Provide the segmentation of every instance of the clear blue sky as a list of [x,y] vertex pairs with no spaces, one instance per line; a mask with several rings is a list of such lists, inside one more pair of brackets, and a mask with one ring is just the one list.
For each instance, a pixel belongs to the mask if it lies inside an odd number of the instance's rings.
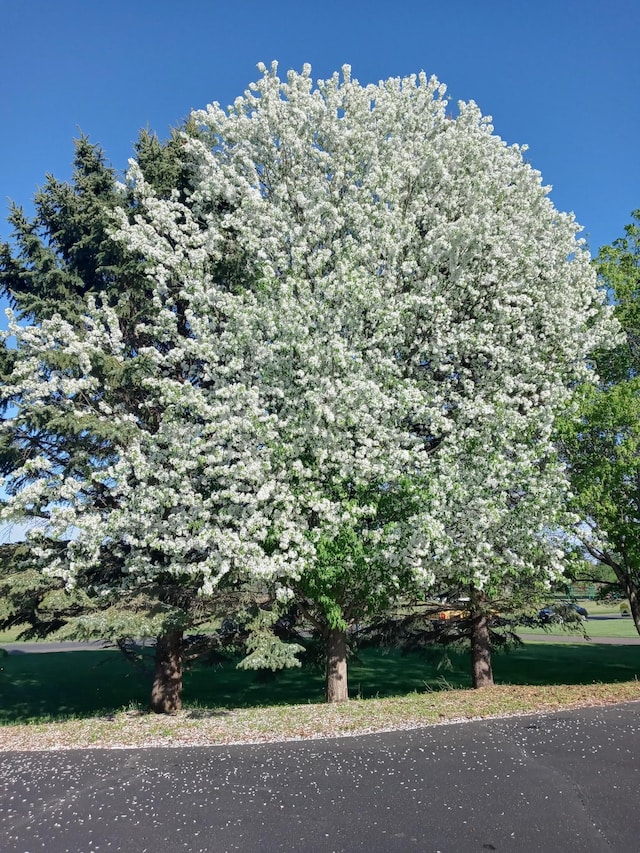
[[[310,62],[315,77],[326,77],[348,62],[362,84],[424,70],[446,83],[453,101],[475,99],[505,141],[529,144],[529,160],[554,188],[552,197],[558,209],[574,211],[593,250],[621,235],[633,209],[640,207],[639,143],[640,137],[640,0],[407,0],[383,3],[378,0],[328,0],[312,3],[281,0],[0,0],[0,200],[12,199],[30,211],[32,194],[48,172],[63,180],[70,176],[74,137],[81,130],[102,146],[115,167],[124,170],[140,127],[149,127],[162,137],[192,110],[215,100],[228,105],[257,77],[256,64],[277,59],[283,72]],[[7,239],[10,230],[3,215],[0,219],[0,238]]]
[[148,126],[162,137],[190,111],[215,100],[227,105],[257,77],[256,62],[278,59],[282,71],[312,63],[314,77],[326,77],[347,62],[362,83],[424,70],[447,84],[452,100],[476,100],[484,112],[493,116],[496,132],[509,142],[528,143],[530,160],[552,187],[556,207],[574,211],[593,250],[619,236],[640,201],[638,142],[640,135],[640,2],[636,0],[426,0],[382,3],[377,0],[330,0],[308,3],[279,0],[181,0],[0,0],[2,39],[0,54],[0,198],[3,203],[0,237],[7,239],[6,198],[11,198],[29,210],[33,193],[48,172],[62,179],[70,177],[73,138],[81,130],[102,145],[114,167],[124,169],[139,129]]

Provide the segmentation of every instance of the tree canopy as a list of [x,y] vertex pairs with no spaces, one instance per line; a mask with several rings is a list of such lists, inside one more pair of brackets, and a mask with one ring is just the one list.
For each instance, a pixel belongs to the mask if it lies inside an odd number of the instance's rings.
[[[567,481],[553,444],[553,425],[576,383],[588,379],[586,357],[614,332],[573,218],[554,209],[538,173],[524,161],[521,147],[505,145],[473,102],[460,104],[451,118],[443,85],[422,75],[362,86],[344,71],[314,85],[308,67],[281,80],[274,64],[227,112],[215,104],[195,114],[180,141],[181,188],[158,187],[138,161],[128,175],[131,209],[115,208],[113,235],[145,268],[149,310],[137,321],[135,345],[123,332],[121,316],[128,297],[106,294],[86,298],[80,324],[56,314],[26,328],[13,321],[10,330],[19,343],[7,391],[30,431],[42,412],[56,413],[88,443],[65,465],[47,448],[10,472],[4,517],[47,516],[47,527],[29,537],[45,568],[71,586],[109,553],[123,569],[118,582],[126,587],[187,577],[206,595],[228,576],[272,584],[281,598],[299,595],[325,635],[330,661],[328,698],[346,699],[345,635],[350,621],[369,616],[410,589],[428,590],[439,582],[456,582],[480,593],[522,577],[544,584],[558,575],[562,563],[551,533],[560,518]],[[78,535],[62,550],[57,543],[71,527]],[[109,453],[98,453],[93,441],[108,436]]]
[[580,390],[577,417],[564,421],[561,437],[571,475],[575,507],[581,519],[577,534],[591,557],[612,569],[630,601],[631,611],[637,628],[640,633],[640,541],[638,536],[640,519],[640,210],[633,214],[634,221],[625,228],[625,236],[602,248],[596,260],[596,265],[603,287],[607,289],[622,331],[615,347],[597,352],[594,361],[599,384],[587,384]]
[[[151,292],[140,259],[113,239],[113,211],[119,207],[128,212],[136,202],[120,184],[99,148],[83,137],[77,140],[72,180],[63,184],[51,176],[35,197],[35,217],[30,221],[18,208],[12,208],[13,242],[2,246],[0,253],[0,286],[16,313],[16,321],[26,328],[38,329],[43,322],[59,323],[81,337],[87,333],[86,308],[95,298],[116,306],[112,316],[123,350],[131,355],[148,342],[138,327],[153,310]],[[36,548],[14,548],[2,579],[3,604],[0,625],[20,624],[31,639],[56,630],[59,635],[81,639],[97,636],[122,641],[126,638],[172,634],[179,659],[180,633],[217,614],[225,615],[247,598],[216,590],[216,596],[198,595],[200,584],[184,576],[158,574],[132,585],[121,556],[101,542],[96,560],[76,571],[74,589],[61,590],[68,578],[64,572],[56,574],[52,560],[53,552],[66,564],[68,540],[74,535],[73,525],[42,553]],[[139,370],[132,361],[124,370],[105,352],[94,352],[93,377],[94,397],[84,399],[81,416],[54,393],[43,407],[30,408],[12,370],[19,353],[11,346],[3,345],[3,404],[6,413],[1,436],[0,461],[10,491],[28,483],[42,460],[71,484],[92,469],[101,470],[117,457],[118,427],[103,416],[107,402],[154,428],[154,407],[140,408]],[[164,143],[143,132],[136,145],[137,160],[159,194],[180,193],[186,182],[179,159],[183,134]],[[79,369],[64,337],[52,346],[42,370],[61,370],[70,379]],[[98,481],[84,480],[80,499],[106,515],[118,502]],[[43,504],[29,507],[22,518],[46,526],[51,508],[45,495]],[[156,693],[158,707],[179,703],[179,683],[173,678],[172,697],[161,697],[163,682],[168,691],[170,682],[161,678]]]

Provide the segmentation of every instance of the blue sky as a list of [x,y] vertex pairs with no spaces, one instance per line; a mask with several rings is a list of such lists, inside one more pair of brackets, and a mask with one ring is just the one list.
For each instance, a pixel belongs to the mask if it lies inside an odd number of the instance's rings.
[[[558,209],[574,211],[593,250],[619,236],[640,201],[637,142],[640,137],[640,3],[636,0],[523,0],[449,0],[393,3],[364,0],[322,2],[182,0],[0,0],[4,35],[0,59],[0,196],[5,211],[7,197],[29,209],[32,194],[48,172],[64,179],[70,175],[74,136],[81,130],[102,145],[114,166],[124,169],[139,129],[148,126],[162,137],[190,111],[215,100],[227,105],[257,77],[256,62],[278,59],[282,71],[311,62],[315,77],[326,77],[347,62],[362,83],[424,70],[447,84],[451,99],[476,100],[484,113],[493,115],[496,132],[509,142],[528,143],[530,161],[554,188],[552,197]],[[2,214],[0,236],[6,240],[10,230]]]

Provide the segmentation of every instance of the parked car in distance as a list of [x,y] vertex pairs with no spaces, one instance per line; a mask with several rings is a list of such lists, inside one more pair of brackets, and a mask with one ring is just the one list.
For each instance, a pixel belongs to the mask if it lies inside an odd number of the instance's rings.
[[556,622],[560,623],[564,621],[568,610],[574,610],[577,615],[583,619],[588,619],[588,611],[583,607],[573,602],[559,602],[553,605],[548,605],[540,610],[538,614],[538,619],[543,623],[547,624],[551,622]]
[[624,601],[620,603],[619,608],[620,613],[622,616],[631,617],[631,612],[630,605],[628,601]]

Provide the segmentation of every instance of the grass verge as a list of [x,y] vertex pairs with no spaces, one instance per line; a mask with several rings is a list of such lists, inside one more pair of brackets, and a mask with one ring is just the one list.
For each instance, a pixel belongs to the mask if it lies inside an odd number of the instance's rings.
[[640,701],[640,681],[625,683],[536,687],[503,685],[483,690],[454,690],[381,699],[355,700],[339,705],[312,704],[226,710],[189,709],[171,717],[122,711],[112,715],[54,723],[0,727],[0,751],[73,749],[207,746],[349,736],[389,730],[401,730],[442,723],[619,703],[629,701]]
[[269,681],[235,669],[233,663],[218,668],[197,667],[185,677],[185,711],[171,718],[140,713],[148,698],[149,682],[113,651],[9,655],[0,662],[0,750],[27,750],[66,748],[207,745],[337,736],[415,727],[450,721],[640,700],[640,646],[532,643],[511,653],[494,656],[494,668],[498,686],[490,690],[470,691],[468,655],[454,652],[445,659],[435,654],[402,656],[397,653],[365,652],[349,666],[353,701],[341,706],[322,705],[322,674],[309,669],[288,671]]

